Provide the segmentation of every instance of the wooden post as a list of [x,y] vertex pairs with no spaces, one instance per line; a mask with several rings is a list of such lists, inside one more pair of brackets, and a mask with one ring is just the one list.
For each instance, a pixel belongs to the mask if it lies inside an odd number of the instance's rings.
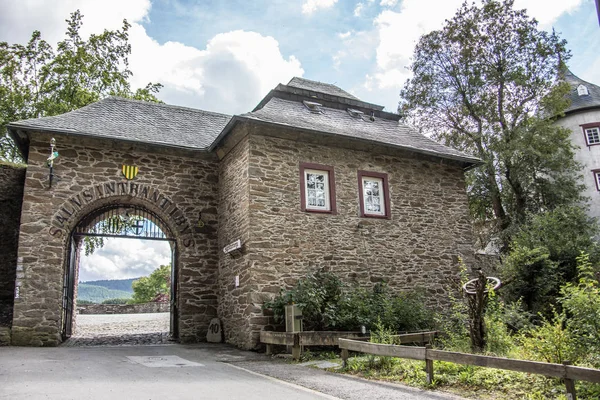
[[[573,379],[570,379],[565,377],[566,394],[567,400],[576,400],[576,398],[575,383]],[[564,360],[563,365],[567,366],[573,364],[569,361],[565,361]],[[566,367],[565,370],[566,372]]]
[[424,347],[426,347],[425,356],[425,361],[426,365],[425,365],[427,380],[427,384],[430,385],[433,383],[434,375],[433,360],[428,358],[428,350],[432,348],[433,347],[429,344],[428,344]]
[[301,349],[300,345],[296,345],[295,343],[292,348],[292,356],[294,360],[299,360],[301,355]]
[[266,344],[266,352],[265,354],[269,356],[272,355],[272,344]]
[[344,348],[342,348],[341,353],[341,357],[343,362],[342,366],[344,367],[342,368],[347,368],[347,362],[349,357],[349,353],[348,349]]

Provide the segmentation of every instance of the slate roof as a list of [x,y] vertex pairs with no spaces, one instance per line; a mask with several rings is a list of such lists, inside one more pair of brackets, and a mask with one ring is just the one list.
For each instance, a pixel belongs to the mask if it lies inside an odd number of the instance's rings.
[[163,104],[132,100],[116,97],[108,97],[97,102],[73,111],[60,115],[19,121],[8,124],[9,129],[23,129],[47,131],[103,138],[107,138],[195,149],[207,149],[231,119],[231,116],[200,110]]
[[[583,109],[598,107],[600,107],[600,87],[583,80],[574,75],[571,71],[567,70],[564,76],[565,81],[570,84],[571,88],[569,95],[572,104],[567,108],[566,113]],[[587,87],[589,95],[585,95],[579,96],[577,90],[578,85],[583,85]]]
[[370,121],[369,116],[359,117],[353,117],[345,110],[322,107],[323,113],[313,113],[302,102],[286,100],[274,97],[259,110],[241,115],[242,119],[254,120],[307,130],[323,132],[340,136],[340,138],[353,138],[392,146],[449,159],[457,160],[477,165],[481,160],[438,143],[421,134],[413,128],[400,123],[396,120],[376,117],[374,121]]
[[355,100],[361,100],[356,97],[336,86],[332,84],[324,83],[310,80],[298,77],[294,77],[289,82],[287,86],[318,92],[335,96],[342,97]]

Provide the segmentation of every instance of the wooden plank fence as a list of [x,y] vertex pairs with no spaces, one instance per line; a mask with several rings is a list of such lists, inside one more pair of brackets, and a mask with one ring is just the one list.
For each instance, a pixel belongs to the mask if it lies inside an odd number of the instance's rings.
[[[301,354],[301,350],[303,346],[338,346],[338,342],[340,338],[352,339],[356,341],[362,341],[369,340],[371,337],[360,332],[328,331],[280,332],[268,331],[261,331],[260,336],[260,342],[266,344],[266,355],[272,354],[272,345],[284,345],[292,347],[292,355],[294,359],[299,359]],[[396,335],[392,336],[400,343],[430,343],[438,333],[434,331],[422,332]]]
[[582,367],[573,366],[568,362],[558,364],[521,360],[436,350],[431,349],[431,346],[422,347],[368,343],[360,341],[340,338],[338,344],[342,352],[342,359],[346,367],[350,351],[376,355],[421,360],[426,362],[427,383],[431,384],[434,378],[433,361],[445,361],[459,364],[501,369],[536,374],[564,379],[568,400],[576,400],[576,396],[574,383],[577,379],[600,384],[600,370]]

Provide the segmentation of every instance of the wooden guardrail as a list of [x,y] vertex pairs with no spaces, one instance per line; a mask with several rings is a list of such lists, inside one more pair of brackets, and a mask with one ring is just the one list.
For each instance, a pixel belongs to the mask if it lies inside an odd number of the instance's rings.
[[[360,332],[336,331],[319,331],[287,332],[261,331],[260,337],[260,341],[266,345],[266,355],[272,354],[272,345],[283,345],[292,346],[292,354],[294,359],[299,359],[301,352],[302,346],[338,346],[339,339],[342,338],[365,341],[369,340],[370,336]],[[430,330],[429,332],[423,332],[403,334],[393,336],[399,344],[406,343],[430,343],[438,333]]]
[[339,338],[344,338],[359,339],[366,336],[360,332],[323,331],[286,332],[261,331],[260,336],[260,342],[266,344],[266,355],[272,354],[272,345],[283,345],[292,346],[292,355],[294,359],[300,359],[301,351],[302,346],[337,346]]
[[582,380],[600,384],[600,370],[582,367],[573,366],[568,362],[561,364],[548,363],[478,355],[438,350],[433,350],[430,346],[422,347],[368,343],[360,341],[340,338],[338,344],[342,352],[342,359],[346,367],[350,351],[385,356],[421,360],[426,362],[427,383],[431,385],[434,375],[433,360],[443,361],[466,365],[470,365],[537,374],[552,377],[562,378],[565,383],[568,400],[576,400],[575,388],[574,384],[575,380]]

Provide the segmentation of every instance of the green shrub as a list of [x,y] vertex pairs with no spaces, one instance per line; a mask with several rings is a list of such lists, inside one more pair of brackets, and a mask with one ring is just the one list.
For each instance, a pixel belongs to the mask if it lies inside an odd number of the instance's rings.
[[78,305],[88,305],[97,304],[93,302],[94,301],[78,299],[77,302]]
[[589,355],[600,355],[600,287],[598,281],[594,275],[594,270],[587,254],[582,254],[577,258],[578,264],[579,282],[576,284],[567,283],[561,290],[561,296],[560,301],[568,315],[567,325],[573,333],[582,348],[586,348]]
[[339,319],[338,308],[342,294],[343,283],[333,274],[329,272],[318,271],[309,275],[299,281],[296,287],[288,291],[281,291],[280,295],[275,298],[271,301],[264,303],[263,308],[272,309],[276,323],[283,323],[285,316],[285,305],[292,304],[296,304],[301,308],[303,315],[303,326],[304,330],[329,330],[337,327]]
[[498,297],[492,289],[488,294],[488,302],[486,312],[484,318],[485,327],[486,345],[485,352],[493,354],[503,356],[508,354],[514,347],[514,341],[506,322],[506,306]]
[[330,272],[319,271],[308,275],[299,281],[295,287],[287,291],[282,290],[280,294],[272,300],[264,303],[263,309],[272,309],[274,316],[275,322],[280,324],[284,322],[285,314],[285,304],[296,304],[302,309],[304,330],[358,330],[363,325],[368,329],[373,329],[377,320],[387,328],[397,331],[405,331],[431,328],[433,324],[433,313],[424,307],[423,296],[420,292],[393,294],[384,282],[376,284],[371,290],[354,286],[349,288],[341,282],[339,278]]
[[130,299],[124,298],[115,298],[111,299],[103,300],[101,304],[126,304],[128,303]]
[[575,363],[580,360],[582,353],[576,339],[570,330],[565,326],[566,314],[555,311],[552,321],[542,316],[542,321],[541,325],[525,330],[521,335],[520,339],[523,354],[526,359],[533,360],[543,361],[551,363],[561,363],[568,360]]
[[424,295],[421,291],[403,292],[394,295],[384,281],[376,284],[371,290],[360,288],[354,288],[344,296],[340,305],[340,327],[349,330],[359,329],[362,324],[370,330],[375,329],[378,323],[395,331],[412,331],[432,328],[434,324],[434,313],[424,306]]
[[515,235],[511,243],[509,255],[505,257],[501,275],[504,282],[511,282],[502,288],[505,299],[512,302],[522,298],[524,307],[535,315],[541,312],[546,318],[552,318],[552,305],[559,305],[556,301],[560,294],[560,289],[565,283],[577,281],[577,259],[581,251],[588,253],[593,263],[600,259],[600,245],[593,237],[599,233],[599,226],[593,219],[589,218],[583,208],[575,206],[561,206],[553,210],[530,216],[527,221]]

